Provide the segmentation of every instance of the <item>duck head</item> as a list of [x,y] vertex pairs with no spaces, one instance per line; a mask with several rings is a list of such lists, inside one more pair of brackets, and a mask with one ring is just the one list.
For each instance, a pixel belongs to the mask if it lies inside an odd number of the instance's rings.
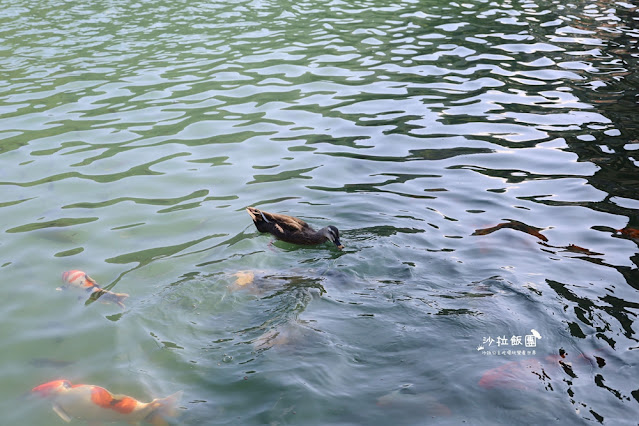
[[333,242],[337,247],[338,249],[342,250],[344,247],[341,242],[339,238],[339,232],[338,228],[332,225],[320,229],[319,233],[326,237],[329,241]]

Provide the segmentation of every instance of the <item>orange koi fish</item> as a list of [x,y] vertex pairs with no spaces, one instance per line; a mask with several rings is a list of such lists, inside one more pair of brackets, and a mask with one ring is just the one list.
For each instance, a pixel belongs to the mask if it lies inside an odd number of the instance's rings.
[[148,403],[144,403],[126,395],[114,395],[107,390],[98,386],[80,384],[74,385],[68,380],[54,380],[32,388],[32,392],[46,398],[50,398],[53,402],[53,411],[65,421],[69,422],[73,419],[84,420],[92,424],[103,422],[127,422],[134,424],[145,422],[155,426],[164,426],[169,424],[165,418],[176,416],[176,407],[182,395],[181,391],[162,399],[155,399]]
[[99,298],[106,302],[111,302],[115,303],[122,308],[126,308],[123,302],[129,295],[125,293],[117,293],[102,289],[98,285],[95,280],[88,276],[85,272],[77,270],[71,270],[63,273],[62,278],[65,283],[69,286],[86,290],[90,295],[90,299],[96,300]]

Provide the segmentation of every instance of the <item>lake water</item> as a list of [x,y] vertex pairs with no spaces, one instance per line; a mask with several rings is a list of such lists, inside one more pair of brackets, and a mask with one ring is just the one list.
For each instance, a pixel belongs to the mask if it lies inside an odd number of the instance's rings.
[[[0,179],[2,226],[0,265],[2,270],[0,408],[3,425],[64,425],[48,401],[27,395],[33,386],[59,378],[99,386],[146,401],[183,390],[176,424],[300,425],[541,424],[636,424],[639,418],[637,315],[639,311],[639,242],[638,15],[634,1],[466,1],[128,1],[124,0],[0,2]],[[333,224],[342,231],[343,252],[330,245],[297,247],[258,233],[245,210],[247,206],[298,216],[317,227]],[[91,300],[81,291],[58,291],[63,271],[82,269],[104,288],[129,295],[124,308]]]

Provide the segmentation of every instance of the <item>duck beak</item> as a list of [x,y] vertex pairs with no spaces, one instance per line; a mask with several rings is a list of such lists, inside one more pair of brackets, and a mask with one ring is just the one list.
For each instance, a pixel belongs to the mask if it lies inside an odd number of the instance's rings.
[[341,250],[345,247],[344,246],[339,239],[335,239],[334,242],[334,243],[337,247],[340,251]]

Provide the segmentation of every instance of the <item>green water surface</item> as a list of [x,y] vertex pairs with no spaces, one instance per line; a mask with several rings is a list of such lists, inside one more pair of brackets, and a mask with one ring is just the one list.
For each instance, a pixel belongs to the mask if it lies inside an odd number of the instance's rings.
[[[631,2],[377,0],[265,1],[0,1],[0,185],[2,302],[0,306],[0,424],[34,426],[67,424],[51,410],[51,402],[29,394],[32,387],[57,378],[96,385],[146,401],[183,390],[175,425],[296,425],[549,424],[636,424],[639,413],[636,319],[639,306],[639,132],[637,128],[637,11]],[[297,247],[258,233],[244,210],[247,206],[298,216],[319,228],[331,224],[341,229],[343,252],[330,245]],[[64,270],[84,270],[103,288],[129,295],[124,308],[91,300],[80,290],[57,291]],[[240,286],[237,279],[250,276],[252,283]]]

